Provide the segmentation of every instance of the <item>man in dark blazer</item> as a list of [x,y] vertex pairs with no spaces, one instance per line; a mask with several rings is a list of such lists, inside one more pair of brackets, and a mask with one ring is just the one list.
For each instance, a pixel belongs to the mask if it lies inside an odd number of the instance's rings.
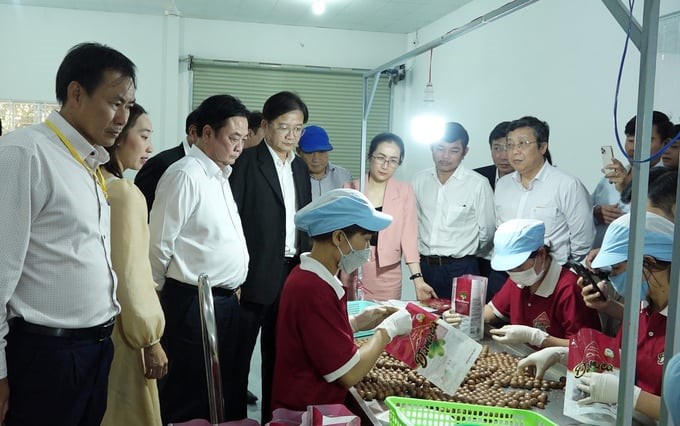
[[311,201],[311,188],[309,174],[306,164],[301,158],[295,156],[294,152],[308,117],[307,107],[297,95],[289,92],[280,92],[269,98],[263,108],[264,143],[245,150],[234,166],[230,179],[233,195],[238,208],[250,257],[249,271],[241,293],[241,334],[237,343],[240,353],[237,358],[237,369],[242,373],[236,384],[224,384],[228,386],[236,386],[243,399],[238,408],[246,418],[245,400],[251,358],[260,328],[262,332],[260,339],[262,362],[262,425],[272,418],[270,409],[275,349],[276,320],[280,293],[284,282],[290,271],[299,261],[299,255],[310,249],[308,235],[296,230],[293,219],[296,212]]
[[191,146],[195,143],[197,138],[196,129],[196,119],[198,112],[198,108],[187,115],[185,126],[186,138],[178,146],[165,150],[150,158],[139,171],[136,176],[134,182],[146,198],[148,212],[150,212],[155,198],[155,193],[157,185],[161,177],[168,167],[185,156]]
[[495,190],[495,183],[501,177],[514,171],[508,160],[507,153],[505,147],[506,142],[505,140],[507,132],[506,129],[509,122],[505,121],[496,125],[489,135],[489,143],[491,154],[494,164],[474,169],[474,170],[487,178],[493,190]]
[[[496,125],[490,134],[488,139],[492,158],[494,164],[474,169],[477,172],[487,178],[493,190],[495,191],[495,184],[500,178],[514,171],[509,161],[506,149],[506,142],[507,128],[510,122],[505,121]],[[500,271],[496,271],[491,268],[489,253],[477,257],[479,268],[481,275],[488,277],[488,284],[487,289],[486,302],[489,302],[495,293],[499,291],[507,279],[507,273]]]

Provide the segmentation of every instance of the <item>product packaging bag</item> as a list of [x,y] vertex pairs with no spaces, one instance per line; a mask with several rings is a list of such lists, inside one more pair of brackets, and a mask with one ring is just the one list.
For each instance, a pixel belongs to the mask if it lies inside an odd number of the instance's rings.
[[488,280],[486,277],[467,274],[453,279],[453,287],[451,299],[454,311],[462,317],[462,321],[460,325],[460,330],[472,339],[479,340],[483,339],[484,329],[484,309]]
[[412,332],[405,336],[397,336],[384,348],[389,354],[405,363],[422,375],[449,395],[454,394],[480,353],[482,348],[480,344],[476,342],[457,329],[440,320],[438,316],[425,310],[418,306],[410,303],[405,306],[412,319]]
[[620,359],[620,352],[617,339],[606,335],[590,328],[584,328],[571,338],[569,347],[567,379],[565,389],[564,405],[563,414],[583,423],[593,425],[612,425],[616,423],[616,404],[594,403],[580,406],[577,401],[588,396],[577,388],[581,377],[588,372],[593,372],[619,375]]
[[282,408],[275,409],[273,413],[273,419],[266,425],[271,426],[323,426],[327,425],[344,426],[360,426],[361,423],[359,417],[353,414],[348,408],[341,404],[328,404],[324,405],[312,405],[308,406],[306,412],[294,411]]

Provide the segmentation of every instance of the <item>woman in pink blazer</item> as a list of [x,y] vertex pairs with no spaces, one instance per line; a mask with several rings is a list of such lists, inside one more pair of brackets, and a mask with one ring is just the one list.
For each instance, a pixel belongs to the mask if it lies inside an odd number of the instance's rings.
[[[404,159],[404,143],[400,137],[391,133],[383,133],[373,137],[368,151],[369,169],[364,193],[376,209],[392,216],[394,221],[385,229],[374,235],[370,243],[371,255],[369,262],[365,263],[362,268],[361,284],[365,299],[374,300],[400,299],[402,286],[401,258],[402,254],[411,274],[411,279],[414,283],[418,300],[425,300],[436,296],[433,289],[424,281],[420,269],[417,235],[418,230],[415,195],[410,184],[392,179],[393,174]],[[359,190],[359,180],[346,185]]]

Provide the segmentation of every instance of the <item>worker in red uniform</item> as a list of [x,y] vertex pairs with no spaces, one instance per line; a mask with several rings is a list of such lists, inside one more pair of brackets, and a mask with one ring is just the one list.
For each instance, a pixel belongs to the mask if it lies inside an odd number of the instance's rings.
[[[633,400],[635,410],[655,420],[659,420],[663,371],[665,359],[665,343],[673,241],[673,233],[652,231],[649,222],[654,222],[655,218],[648,213],[646,219],[643,253],[643,287],[647,287],[646,297],[640,305],[637,346],[635,387]],[[600,268],[611,267],[611,279],[621,279],[626,272],[630,234],[630,215],[625,215],[610,224],[603,239],[602,248],[592,262],[592,268]],[[597,373],[587,373],[578,387],[591,395],[580,403],[600,402],[617,403],[619,376]],[[622,338],[622,326],[617,336],[620,343]],[[603,289],[605,283],[601,282],[597,284]]]
[[[272,395],[272,408],[285,408],[302,412],[308,405],[327,404],[343,404],[349,388],[360,381],[371,369],[387,344],[397,335],[407,334],[411,329],[411,318],[406,310],[380,306],[367,309],[355,317],[348,317],[346,289],[337,277],[339,269],[349,274],[367,261],[371,236],[389,225],[392,220],[391,216],[378,212],[365,196],[358,191],[349,189],[335,189],[324,194],[297,212],[295,222],[297,228],[308,233],[314,243],[311,252],[302,254],[300,264],[292,270],[283,287],[277,321],[276,354]],[[375,334],[359,348],[354,343],[353,332],[376,328]]]
[[[665,363],[665,341],[670,281],[670,273],[673,245],[673,230],[666,227],[662,218],[648,212],[646,217],[643,252],[643,283],[647,289],[645,297],[640,306],[636,364],[636,375],[633,399],[635,411],[658,421],[660,414],[661,394],[663,374],[663,367]],[[626,214],[612,222],[605,233],[601,249],[592,262],[592,268],[611,268],[610,280],[625,283],[630,233],[630,215]],[[619,383],[618,376],[606,373],[585,373],[577,387],[589,395],[578,403],[583,404],[599,402],[612,404],[617,403]],[[542,374],[549,366],[559,361],[565,362],[567,355],[567,347],[559,351],[552,347],[535,353],[519,362],[518,369],[533,365]],[[585,287],[583,293],[586,303],[595,306],[603,305],[611,301],[598,301],[598,293]],[[606,282],[602,281],[597,284],[601,289],[606,291]],[[619,329],[618,337],[620,346],[623,329]],[[673,383],[669,383],[668,388],[672,388]]]
[[577,275],[561,265],[552,257],[548,246],[544,244],[545,226],[543,222],[532,219],[514,219],[500,225],[494,236],[494,251],[491,262],[494,270],[507,271],[509,278],[501,289],[485,307],[484,318],[486,323],[496,323],[504,321],[510,324],[490,331],[494,339],[506,343],[525,343],[537,348],[553,346],[568,346],[569,338],[583,327],[600,330],[600,321],[596,311],[586,306],[581,295],[581,289],[577,284]]

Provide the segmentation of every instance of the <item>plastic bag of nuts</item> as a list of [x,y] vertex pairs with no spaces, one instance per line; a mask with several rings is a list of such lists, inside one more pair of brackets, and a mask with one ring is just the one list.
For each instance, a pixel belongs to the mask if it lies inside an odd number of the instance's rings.
[[453,395],[447,394],[405,364],[383,352],[374,367],[362,381],[354,387],[364,400],[383,399],[389,396],[398,396],[492,406],[527,409],[534,407],[543,409],[549,401],[549,390],[562,389],[565,381],[536,380],[526,372],[517,373],[517,363],[520,358],[501,352],[490,352],[488,346],[484,346],[481,353],[461,384]]

